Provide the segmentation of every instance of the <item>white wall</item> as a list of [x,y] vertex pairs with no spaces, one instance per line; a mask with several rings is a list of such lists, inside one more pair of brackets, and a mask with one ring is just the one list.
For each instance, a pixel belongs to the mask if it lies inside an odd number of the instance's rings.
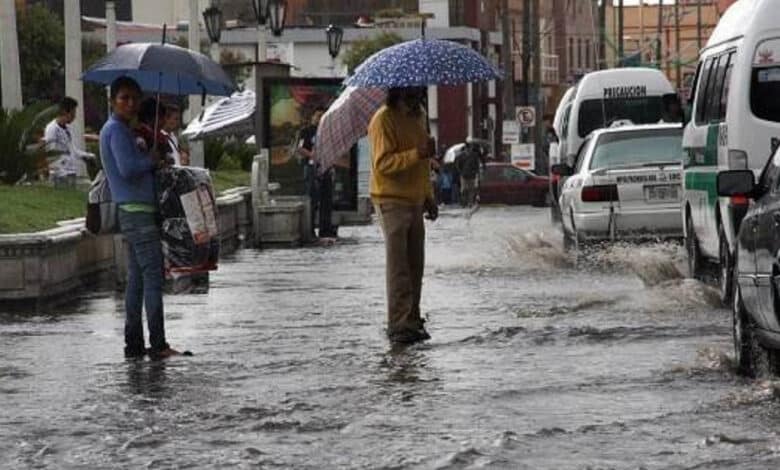
[[449,4],[448,0],[419,0],[418,4],[420,13],[433,13],[435,18],[428,20],[427,25],[429,27],[449,27]]
[[[133,21],[137,23],[152,24],[166,24],[170,27],[175,27],[178,22],[187,22],[189,19],[189,0],[132,0],[132,7]],[[210,0],[199,0],[199,15],[202,23],[202,13],[210,4]]]

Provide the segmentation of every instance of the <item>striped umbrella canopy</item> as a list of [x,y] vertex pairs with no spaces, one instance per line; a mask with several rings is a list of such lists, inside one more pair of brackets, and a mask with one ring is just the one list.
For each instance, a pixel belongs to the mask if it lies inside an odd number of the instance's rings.
[[321,173],[332,167],[338,159],[348,153],[352,147],[359,139],[367,134],[368,125],[374,114],[385,101],[386,97],[386,91],[380,88],[365,88],[347,87],[329,107],[321,118],[318,126],[314,151],[314,157],[320,165]]
[[248,135],[254,133],[254,118],[256,103],[254,90],[248,90],[241,92],[237,92],[229,97],[222,98],[204,109],[201,115],[192,120],[181,134],[192,140],[201,139],[207,137],[216,137],[232,135]]

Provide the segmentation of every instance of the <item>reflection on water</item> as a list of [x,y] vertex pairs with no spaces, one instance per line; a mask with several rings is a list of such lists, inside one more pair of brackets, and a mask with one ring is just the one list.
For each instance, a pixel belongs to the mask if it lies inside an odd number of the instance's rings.
[[483,208],[477,211],[445,211],[439,221],[428,225],[427,264],[422,305],[433,340],[420,345],[391,347],[384,337],[384,249],[377,226],[344,229],[345,241],[334,246],[286,250],[242,250],[212,273],[209,293],[166,296],[168,338],[173,346],[194,350],[195,356],[160,362],[122,359],[122,301],[110,291],[91,292],[62,307],[0,314],[0,466],[24,468],[233,468],[625,468],[774,468],[780,443],[774,430],[779,420],[777,383],[747,381],[734,376],[731,355],[729,312],[719,307],[713,288],[683,277],[684,251],[675,244],[613,245],[593,251],[585,268],[576,268],[571,256],[563,251],[559,232],[547,223],[547,211],[527,208]]

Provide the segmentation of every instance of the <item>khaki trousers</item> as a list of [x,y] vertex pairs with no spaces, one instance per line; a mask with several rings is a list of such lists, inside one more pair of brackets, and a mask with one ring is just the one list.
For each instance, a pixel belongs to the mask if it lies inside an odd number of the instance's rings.
[[422,325],[420,314],[420,303],[424,265],[425,231],[422,206],[383,203],[374,205],[384,234],[386,253],[386,288],[388,313],[388,334],[407,329],[419,329]]

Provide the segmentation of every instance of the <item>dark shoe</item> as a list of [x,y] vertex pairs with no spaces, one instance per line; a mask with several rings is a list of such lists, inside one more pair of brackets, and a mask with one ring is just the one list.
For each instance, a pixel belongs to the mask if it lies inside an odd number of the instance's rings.
[[426,332],[424,328],[420,327],[421,328],[413,330],[411,329],[405,329],[389,333],[388,334],[388,338],[392,343],[405,344],[411,344],[429,339],[430,339],[430,335]]
[[142,359],[146,354],[146,350],[142,348],[142,349],[138,350],[136,349],[132,349],[125,347],[124,352],[124,357],[127,359]]
[[169,347],[162,350],[157,351],[149,350],[149,355],[151,359],[156,360],[161,360],[166,359],[170,357],[182,355],[182,353]]

